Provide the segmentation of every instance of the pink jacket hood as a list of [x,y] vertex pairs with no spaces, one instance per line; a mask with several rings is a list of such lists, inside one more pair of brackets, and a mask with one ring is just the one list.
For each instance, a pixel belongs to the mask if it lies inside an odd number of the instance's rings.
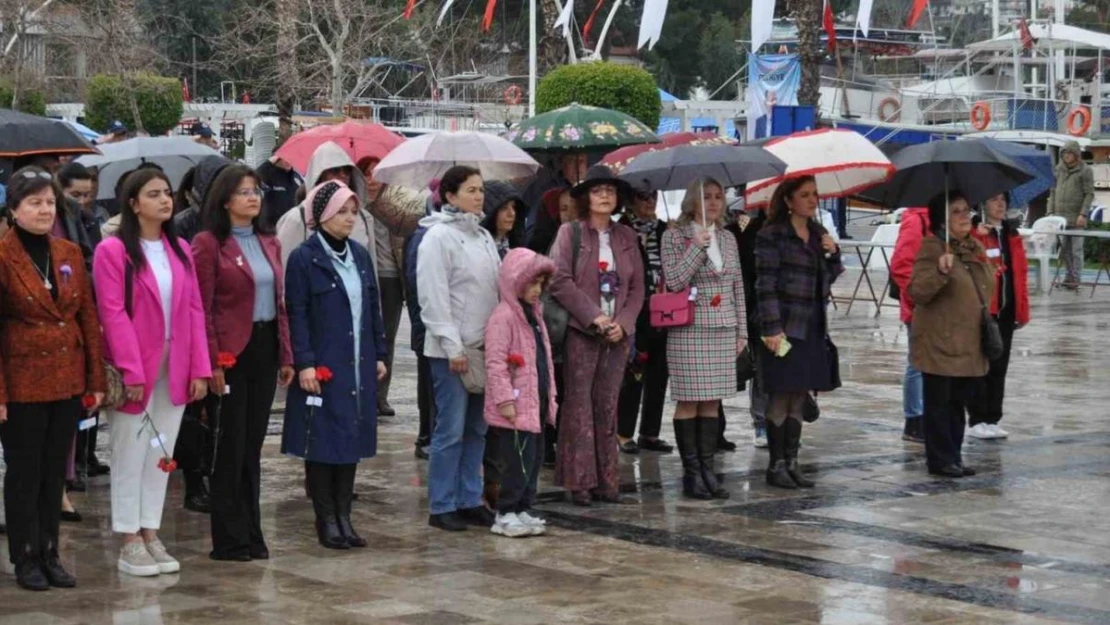
[[[538,276],[545,273],[552,274],[556,268],[552,260],[524,248],[517,248],[510,251],[503,261],[499,280],[500,302],[494,310],[486,326],[485,337],[487,380],[484,411],[485,419],[490,426],[536,433],[541,432],[537,351],[533,331],[526,318],[519,298],[524,288]],[[538,303],[533,306],[533,314],[539,323],[546,354],[547,385],[549,398],[548,421],[554,424],[556,409],[554,370],[550,341],[543,319],[542,305]],[[500,406],[512,402],[516,410],[516,419],[511,423],[500,415]],[[520,366],[510,364],[510,356],[518,356],[524,361]]]

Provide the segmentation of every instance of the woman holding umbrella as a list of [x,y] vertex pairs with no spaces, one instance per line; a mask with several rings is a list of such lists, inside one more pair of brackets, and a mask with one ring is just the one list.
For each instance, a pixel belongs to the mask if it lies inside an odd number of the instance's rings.
[[[566,341],[566,362],[575,364],[565,372],[565,401],[561,412],[555,482],[571,491],[574,504],[588,507],[593,499],[618,504],[616,416],[618,396],[628,358],[630,334],[635,332],[636,322],[644,301],[644,271],[637,233],[629,227],[613,222],[611,217],[630,194],[628,184],[614,177],[608,168],[595,165],[573,192],[579,211],[579,221],[561,226],[551,253],[557,267],[550,289],[554,297],[571,314]],[[580,249],[572,249],[574,239],[580,239]]]
[[766,413],[768,443],[770,456],[766,477],[768,485],[783,488],[813,487],[814,483],[803,477],[797,458],[802,433],[803,413],[811,391],[828,391],[834,388],[838,373],[824,363],[830,363],[826,303],[831,295],[831,284],[844,270],[836,242],[816,220],[819,198],[814,176],[804,175],[784,180],[774,192],[765,226],[760,230],[756,240],[756,285],[762,341],[768,349],[761,354],[760,370],[768,398]]
[[714,462],[718,439],[718,412],[721,400],[736,394],[736,360],[747,341],[746,317],[742,275],[736,239],[724,232],[724,188],[715,179],[704,179],[692,183],[686,193],[677,226],[664,233],[662,242],[663,270],[668,289],[675,292],[690,289],[695,301],[694,324],[671,329],[667,344],[667,359],[671,376],[671,392],[677,403],[674,419],[675,436],[683,466],[683,491],[686,496],[695,499],[728,498],[729,494],[717,480]]
[[929,202],[930,233],[924,240],[916,258],[909,288],[915,306],[911,337],[913,365],[923,373],[925,444],[929,474],[955,478],[974,475],[975,471],[963,465],[961,449],[964,434],[966,409],[974,398],[982,377],[988,373],[989,363],[983,352],[981,340],[983,302],[991,301],[995,288],[995,271],[991,267],[983,247],[972,235],[971,208],[960,191],[939,195]]

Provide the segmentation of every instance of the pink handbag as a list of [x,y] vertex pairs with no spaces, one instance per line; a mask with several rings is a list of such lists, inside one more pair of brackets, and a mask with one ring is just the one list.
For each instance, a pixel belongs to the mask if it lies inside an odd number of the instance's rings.
[[649,301],[649,321],[651,326],[655,328],[672,328],[689,326],[694,323],[695,302],[691,296],[691,290],[689,287],[681,291],[673,292],[663,292],[652,295]]

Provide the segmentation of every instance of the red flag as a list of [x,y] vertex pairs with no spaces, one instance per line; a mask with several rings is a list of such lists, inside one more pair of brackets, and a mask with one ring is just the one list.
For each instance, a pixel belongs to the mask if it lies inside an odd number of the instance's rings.
[[1032,50],[1036,42],[1036,40],[1031,33],[1031,32],[1026,21],[1023,17],[1019,23],[1019,31],[1022,48],[1026,50]]
[[482,28],[483,32],[488,32],[491,28],[497,3],[497,0],[487,0],[485,11],[482,23]]
[[827,42],[829,53],[834,52],[836,48],[836,34],[834,17],[831,4],[831,0],[826,0],[824,6],[823,25],[827,35]]
[[598,1],[594,9],[591,13],[583,28],[583,32],[582,35],[584,40],[588,40],[590,32],[593,26],[596,17],[603,5],[605,0],[598,0]]
[[911,10],[911,12],[907,20],[906,28],[913,28],[924,12],[928,4],[928,0],[914,0]]
[[188,79],[186,77],[182,82],[182,94],[184,102],[191,102],[191,96],[188,83]]
[[405,8],[403,14],[403,19],[411,19],[416,4],[416,0],[408,0]]

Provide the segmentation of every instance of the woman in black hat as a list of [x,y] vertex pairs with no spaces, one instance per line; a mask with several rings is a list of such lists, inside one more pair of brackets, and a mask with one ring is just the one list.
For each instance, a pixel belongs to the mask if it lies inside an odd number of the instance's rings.
[[565,360],[575,365],[565,371],[565,389],[559,434],[555,483],[571,491],[574,504],[590,505],[591,499],[619,503],[617,473],[618,452],[616,426],[618,396],[629,353],[629,335],[633,334],[644,299],[644,269],[636,231],[611,219],[629,195],[627,185],[615,177],[606,166],[594,166],[572,192],[578,207],[579,220],[561,226],[551,252],[557,268],[549,290],[570,315],[565,346]]

